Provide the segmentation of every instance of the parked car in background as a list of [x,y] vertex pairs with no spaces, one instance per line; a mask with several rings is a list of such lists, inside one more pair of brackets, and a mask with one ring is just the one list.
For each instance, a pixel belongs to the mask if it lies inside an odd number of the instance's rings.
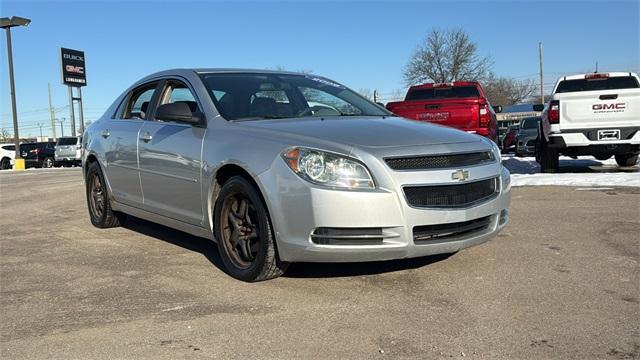
[[397,115],[405,118],[448,126],[471,133],[481,135],[498,143],[498,127],[496,113],[501,111],[501,107],[492,108],[479,82],[453,82],[451,83],[429,83],[410,87],[404,101],[390,102],[385,106],[388,110]]
[[82,140],[81,137],[60,137],[57,141],[55,147],[55,153],[54,157],[56,165],[61,166],[80,165],[82,160],[81,149],[81,144]]
[[502,142],[502,146],[501,148],[503,153],[508,153],[515,150],[515,146],[516,142],[515,141],[517,132],[519,129],[519,124],[516,124],[509,126],[505,135],[503,138]]
[[519,127],[515,136],[515,140],[516,144],[515,153],[516,156],[524,156],[535,155],[536,142],[538,141],[539,127],[541,117],[526,117],[521,120]]
[[636,165],[640,151],[640,80],[637,74],[630,72],[611,72],[583,74],[562,77],[556,83],[550,100],[543,110],[538,148],[536,157],[541,166],[542,172],[557,172],[559,165],[559,154],[575,157],[585,155],[590,155],[604,161],[614,155],[619,166],[631,166]]
[[399,118],[337,82],[314,75],[262,70],[182,69],[159,72],[140,80],[118,97],[101,118],[90,125],[83,136],[83,166],[90,219],[94,226],[102,228],[118,226],[130,214],[216,241],[222,262],[231,276],[248,282],[275,278],[285,271],[289,262],[356,262],[418,257],[441,253],[450,253],[491,240],[509,222],[510,174],[502,164],[497,144],[487,139],[448,128]]
[[0,144],[0,169],[2,170],[11,169],[13,162],[15,158],[15,144]]
[[55,154],[55,142],[40,142],[36,143],[30,143],[20,144],[21,157],[25,160],[25,168],[34,167],[39,167],[50,168],[54,166],[55,162],[54,158]]

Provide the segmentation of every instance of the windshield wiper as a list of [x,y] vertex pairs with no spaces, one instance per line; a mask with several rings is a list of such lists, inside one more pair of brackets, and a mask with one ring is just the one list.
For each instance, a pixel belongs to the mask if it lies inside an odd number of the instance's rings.
[[266,115],[265,115],[264,116],[246,117],[242,118],[238,118],[233,121],[246,121],[268,119],[282,119],[291,118],[287,116]]

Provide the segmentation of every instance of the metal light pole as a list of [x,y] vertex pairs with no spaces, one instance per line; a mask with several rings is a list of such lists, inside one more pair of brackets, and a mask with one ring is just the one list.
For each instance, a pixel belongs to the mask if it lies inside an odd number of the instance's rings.
[[31,20],[24,18],[14,16],[10,18],[0,18],[0,27],[6,31],[7,52],[9,71],[10,90],[12,109],[12,113],[14,132],[15,154],[15,161],[14,170],[22,170],[26,167],[23,159],[21,159],[21,154],[19,148],[19,136],[16,104],[15,87],[13,67],[13,60],[11,40],[11,27],[20,26],[28,26]]

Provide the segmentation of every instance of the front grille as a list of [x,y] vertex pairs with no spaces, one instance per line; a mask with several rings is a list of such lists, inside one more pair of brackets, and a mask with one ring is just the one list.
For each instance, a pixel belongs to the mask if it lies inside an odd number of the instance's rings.
[[414,243],[418,244],[422,244],[434,241],[452,240],[463,236],[472,235],[486,230],[491,225],[491,216],[487,216],[485,217],[463,222],[421,226],[417,226],[413,228],[413,235]]
[[385,160],[389,167],[394,170],[422,170],[448,168],[472,166],[478,165],[494,161],[492,152],[486,151],[479,152],[455,154],[420,156],[404,157],[386,158]]
[[465,207],[491,198],[497,194],[498,189],[498,181],[496,177],[490,179],[461,184],[426,186],[408,186],[403,189],[408,203],[412,206],[417,207],[433,207],[438,208],[443,207],[447,208],[454,207]]
[[311,235],[311,239],[313,243],[321,245],[377,245],[382,244],[385,236],[382,228],[335,228],[321,227],[315,229]]

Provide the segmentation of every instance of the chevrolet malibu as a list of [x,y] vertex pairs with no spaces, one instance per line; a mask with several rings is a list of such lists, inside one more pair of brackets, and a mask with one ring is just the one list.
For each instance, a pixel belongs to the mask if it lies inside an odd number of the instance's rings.
[[320,76],[285,72],[217,69],[179,69],[156,73],[138,81],[113,102],[104,115],[87,129],[83,138],[83,168],[91,223],[100,229],[121,225],[128,214],[215,241],[228,274],[243,281],[267,280],[283,274],[290,262],[363,262],[415,257],[454,252],[490,240],[505,226],[509,219],[510,179],[508,171],[502,166],[499,149],[492,141],[454,129],[399,118],[340,84]]

